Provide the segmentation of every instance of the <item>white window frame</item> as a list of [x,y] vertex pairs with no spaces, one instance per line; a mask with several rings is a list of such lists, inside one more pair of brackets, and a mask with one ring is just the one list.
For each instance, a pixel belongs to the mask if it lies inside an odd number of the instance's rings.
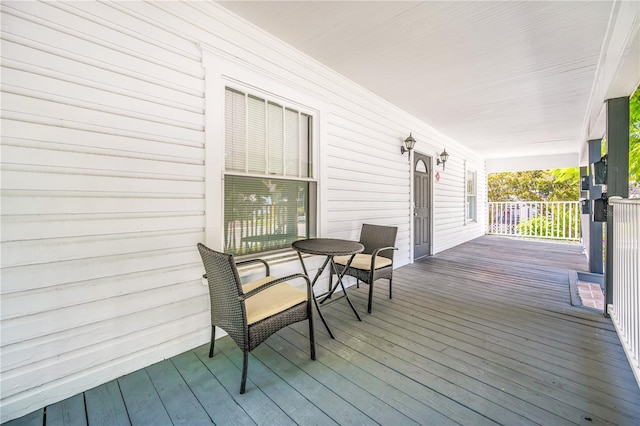
[[[223,179],[231,177],[244,177],[292,182],[305,182],[309,184],[307,195],[309,201],[307,214],[308,228],[308,234],[304,237],[315,237],[317,232],[317,189],[318,183],[314,176],[315,165],[313,161],[314,140],[313,135],[317,113],[307,108],[271,94],[265,93],[254,88],[246,88],[236,83],[230,83],[225,86],[225,98],[228,91],[234,92],[244,98],[244,107],[246,111],[243,133],[245,134],[244,147],[240,152],[244,152],[244,167],[241,171],[232,167],[227,169],[226,160],[223,174]],[[306,153],[305,159],[298,156],[297,175],[287,174],[284,132],[282,143],[282,173],[273,172],[271,160],[273,153],[270,144],[273,140],[266,134],[269,120],[269,113],[273,105],[283,112],[281,119],[283,132],[286,127],[285,119],[286,111],[294,111],[298,113],[299,136],[305,128],[310,133],[308,143],[304,150],[300,138],[298,149]],[[251,170],[250,155],[250,144],[248,134],[250,114],[248,114],[250,99],[255,99],[264,104],[265,121],[264,148],[264,164],[261,164],[263,170]],[[255,256],[290,249],[281,247],[273,249],[267,249],[252,253],[246,256]],[[310,117],[310,128],[302,126],[301,116]],[[223,185],[221,197],[224,205],[225,190]],[[260,239],[270,233],[256,237]]]
[[224,195],[225,149],[224,145],[225,131],[224,127],[225,117],[225,88],[230,87],[256,94],[277,94],[279,98],[286,100],[287,105],[291,105],[313,117],[312,151],[311,155],[313,166],[311,178],[317,182],[317,191],[315,211],[316,215],[316,227],[314,236],[322,235],[322,229],[327,227],[327,216],[323,214],[320,207],[327,198],[326,175],[321,172],[327,153],[320,149],[321,141],[326,139],[327,119],[329,112],[329,103],[323,99],[318,98],[317,93],[305,92],[304,88],[284,82],[265,70],[249,67],[242,61],[219,53],[216,49],[201,45],[204,74],[205,96],[203,103],[205,114],[205,128],[204,139],[201,146],[204,150],[203,177],[205,212],[204,221],[204,242],[211,248],[222,251],[224,247],[224,210],[223,201]]
[[[478,185],[477,178],[477,171],[467,168],[465,163],[465,181],[464,185],[465,197],[465,224],[471,222],[477,222],[478,212],[478,204],[477,189]],[[473,209],[470,208],[472,202],[473,204]],[[472,217],[470,217],[470,213],[472,213]],[[469,183],[471,179],[471,185]],[[471,186],[471,191],[469,190]]]

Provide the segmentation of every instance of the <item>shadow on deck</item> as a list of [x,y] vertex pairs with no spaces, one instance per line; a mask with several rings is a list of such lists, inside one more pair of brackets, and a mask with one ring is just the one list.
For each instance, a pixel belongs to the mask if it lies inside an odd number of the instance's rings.
[[255,350],[250,358],[246,395],[238,394],[242,356],[228,336],[217,341],[215,358],[207,358],[207,346],[199,347],[30,414],[8,424],[132,424],[149,425],[172,424],[256,424],[273,425],[296,424],[438,424],[494,424],[523,425],[602,424],[637,425],[640,421],[640,392],[612,324],[600,314],[570,304],[567,270],[586,270],[586,260],[577,245],[525,241],[486,236],[394,271],[394,298],[389,301],[385,279],[377,282],[372,315],[366,314],[367,286],[348,290],[364,321],[358,322],[344,300],[335,300],[323,309],[337,339],[330,339],[320,321],[316,321],[317,361],[309,360],[305,322],[283,329]]

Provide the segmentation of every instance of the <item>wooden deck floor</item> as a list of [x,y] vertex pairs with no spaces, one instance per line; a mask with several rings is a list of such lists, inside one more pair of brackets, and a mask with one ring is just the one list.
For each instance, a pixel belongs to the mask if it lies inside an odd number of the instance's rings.
[[394,271],[394,299],[388,300],[384,280],[378,283],[372,315],[366,314],[366,286],[348,290],[364,321],[358,322],[343,299],[334,301],[323,309],[337,339],[330,339],[320,321],[316,321],[317,361],[309,360],[305,322],[282,330],[254,351],[250,358],[247,391],[243,396],[238,393],[242,355],[228,337],[218,340],[216,357],[209,359],[204,346],[131,374],[24,417],[11,423],[46,425],[68,424],[113,425],[210,424],[287,425],[374,424],[397,425],[419,424],[520,425],[607,424],[640,425],[640,392],[610,321],[594,311],[570,306],[567,269],[585,270],[586,262],[579,246],[514,240],[487,236]]

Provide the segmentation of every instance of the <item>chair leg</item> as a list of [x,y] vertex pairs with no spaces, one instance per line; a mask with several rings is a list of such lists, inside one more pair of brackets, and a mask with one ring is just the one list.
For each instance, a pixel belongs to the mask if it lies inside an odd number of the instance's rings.
[[215,332],[216,326],[212,326],[211,340],[210,345],[209,358],[213,357],[214,353],[215,339]]
[[244,352],[243,363],[243,368],[242,377],[241,381],[240,394],[244,394],[245,392],[247,375],[248,363],[248,358],[249,352],[245,350]]
[[389,281],[389,299],[392,299],[392,278],[390,278]]
[[373,282],[372,280],[369,284],[369,288],[368,305],[368,313],[370,314],[372,311],[372,307],[373,289]]
[[309,329],[310,351],[311,359],[316,361],[315,344],[314,330],[313,323],[313,319],[312,306],[310,302],[307,303],[308,307],[308,315]]

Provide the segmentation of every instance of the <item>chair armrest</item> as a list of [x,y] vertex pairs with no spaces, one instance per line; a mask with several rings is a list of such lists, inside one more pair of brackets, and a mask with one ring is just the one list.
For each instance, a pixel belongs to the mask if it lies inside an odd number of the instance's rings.
[[373,251],[371,259],[371,270],[373,270],[375,265],[376,256],[377,256],[379,252],[387,250],[399,250],[397,249],[399,248],[390,246],[391,247],[387,247],[379,248]]
[[241,300],[245,300],[269,288],[275,285],[283,282],[292,280],[298,278],[304,278],[307,283],[307,288],[308,296],[311,297],[311,293],[312,289],[311,282],[307,275],[300,273],[295,274],[291,275],[285,277],[279,278],[264,284],[238,297]]
[[270,275],[270,268],[268,264],[264,259],[257,258],[255,259],[250,259],[237,262],[236,261],[236,266],[244,266],[252,263],[256,263],[260,262],[261,263],[265,266],[266,270],[265,277]]
[[[270,268],[268,264],[265,260],[261,259],[250,259],[248,260],[240,261],[235,263],[236,267],[238,266],[242,266],[253,263],[257,263],[258,262],[263,263],[266,269],[265,277],[270,275]],[[206,272],[202,277],[204,279],[208,279]]]

